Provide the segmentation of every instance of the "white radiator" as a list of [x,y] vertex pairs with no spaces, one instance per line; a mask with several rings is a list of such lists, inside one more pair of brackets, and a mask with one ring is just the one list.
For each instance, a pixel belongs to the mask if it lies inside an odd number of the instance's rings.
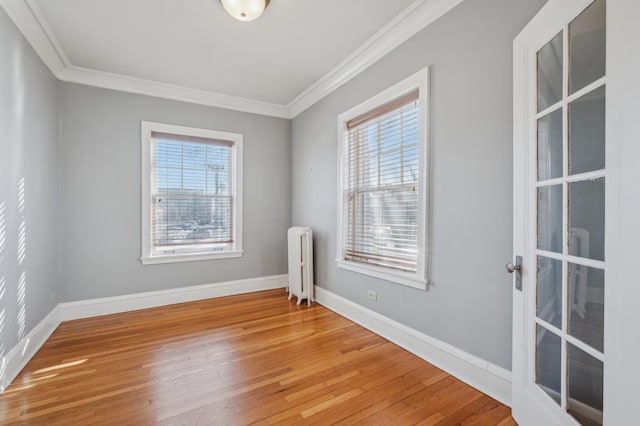
[[293,227],[288,230],[288,283],[289,301],[293,296],[297,296],[297,302],[298,306],[304,298],[310,306],[314,299],[313,296],[314,287],[313,278],[313,242],[311,229],[307,227]]

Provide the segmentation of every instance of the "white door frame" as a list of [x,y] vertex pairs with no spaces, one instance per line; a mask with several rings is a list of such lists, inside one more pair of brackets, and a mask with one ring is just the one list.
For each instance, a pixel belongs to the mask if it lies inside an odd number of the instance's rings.
[[640,323],[640,272],[638,268],[640,256],[640,80],[640,55],[637,47],[640,40],[640,0],[607,0],[607,87],[606,136],[607,140],[606,159],[607,176],[606,197],[607,209],[605,250],[607,254],[607,270],[605,288],[606,309],[605,314],[605,350],[607,361],[604,384],[604,425],[624,425],[637,423],[638,385],[640,378],[640,339],[637,334]]
[[[523,291],[513,289],[513,326],[512,403],[513,417],[522,425],[560,424],[573,425],[579,424],[559,407],[546,403],[547,395],[532,381],[533,361],[527,358],[531,355],[532,334],[534,329],[530,324],[536,312],[531,309],[535,286],[535,254],[532,249],[536,231],[536,222],[531,215],[536,204],[536,195],[531,180],[536,167],[536,145],[530,141],[535,141],[537,129],[533,118],[537,111],[536,94],[536,68],[537,52],[564,28],[565,24],[571,20],[590,4],[594,0],[550,0],[514,40],[513,52],[514,60],[514,137],[513,141],[514,183],[513,193],[514,205],[514,230],[513,241],[514,257],[519,254],[524,258],[521,273]],[[567,56],[567,45],[563,52]]]

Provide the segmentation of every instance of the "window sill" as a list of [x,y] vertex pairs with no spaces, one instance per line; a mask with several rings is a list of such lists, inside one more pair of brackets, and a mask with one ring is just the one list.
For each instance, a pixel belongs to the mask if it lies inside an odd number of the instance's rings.
[[174,254],[162,255],[148,256],[140,258],[142,265],[148,265],[169,263],[184,262],[208,260],[232,258],[238,258],[243,256],[244,251],[224,251],[226,252],[206,253],[194,253]]
[[426,290],[428,281],[427,279],[419,277],[417,275],[399,272],[390,271],[386,269],[372,266],[364,265],[353,262],[337,259],[336,260],[337,266],[340,268],[385,280],[417,289]]

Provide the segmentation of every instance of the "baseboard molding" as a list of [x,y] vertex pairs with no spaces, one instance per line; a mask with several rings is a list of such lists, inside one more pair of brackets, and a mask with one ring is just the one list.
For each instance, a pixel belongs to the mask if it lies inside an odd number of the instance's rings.
[[60,303],[15,346],[2,358],[0,366],[0,395],[7,388],[60,324],[64,321],[131,311],[180,303],[282,288],[286,287],[288,275],[272,276],[194,286],[105,298],[93,299],[83,301]]
[[315,286],[316,302],[370,330],[414,354],[506,405],[511,406],[511,372],[505,369],[466,352],[454,346],[436,339],[355,303],[323,288]]
[[131,311],[174,304],[207,299],[281,288],[285,288],[287,281],[287,275],[272,276],[248,279],[186,287],[127,295],[61,303],[61,321],[78,319]]
[[18,375],[21,371],[60,324],[60,308],[58,304],[46,317],[42,320],[8,352],[6,356],[2,358],[0,368],[0,395],[7,387]]
[[[0,394],[10,384],[45,342],[62,321],[91,317],[199,300],[281,288],[286,287],[287,275],[274,276],[210,284],[82,301],[62,303],[58,305],[15,346],[9,351],[3,361],[0,382]],[[316,286],[316,301],[331,310],[357,323],[422,358],[508,406],[511,402],[511,373],[502,368],[370,310],[320,287]]]

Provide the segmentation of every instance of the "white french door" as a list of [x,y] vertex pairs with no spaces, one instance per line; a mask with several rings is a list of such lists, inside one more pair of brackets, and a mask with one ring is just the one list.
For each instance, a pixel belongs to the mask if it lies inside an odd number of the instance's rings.
[[606,31],[606,0],[550,0],[514,41],[514,263],[509,269],[516,273],[513,302],[514,345],[513,350],[513,416],[522,425],[602,425],[604,407],[603,380],[607,366],[604,353],[605,224],[605,197],[607,173],[605,167]]

